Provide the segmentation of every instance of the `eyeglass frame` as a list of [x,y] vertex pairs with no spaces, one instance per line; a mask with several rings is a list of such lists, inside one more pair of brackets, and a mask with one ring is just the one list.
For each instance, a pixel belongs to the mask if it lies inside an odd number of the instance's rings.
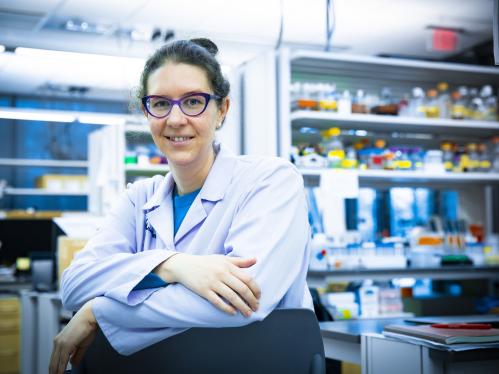
[[[222,98],[220,96],[214,95],[208,93],[200,92],[196,92],[187,94],[176,100],[162,95],[148,95],[141,98],[141,101],[146,112],[153,117],[159,119],[166,118],[172,111],[174,106],[177,105],[183,114],[190,117],[195,117],[199,116],[204,113],[211,99],[217,100]],[[206,100],[205,106],[201,112],[195,115],[191,115],[184,112],[181,105],[180,105],[182,101],[191,96],[203,96]],[[157,116],[151,113],[146,103],[152,98],[162,98],[168,100],[171,104],[170,110],[163,116]]]

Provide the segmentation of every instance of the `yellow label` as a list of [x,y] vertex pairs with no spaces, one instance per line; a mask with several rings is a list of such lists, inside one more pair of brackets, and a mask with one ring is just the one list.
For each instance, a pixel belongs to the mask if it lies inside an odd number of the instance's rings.
[[445,162],[444,163],[444,167],[446,171],[452,171],[453,167],[454,166],[452,162],[448,161],[447,161]]
[[333,150],[328,152],[328,157],[333,158],[341,159],[342,161],[345,157],[345,153],[344,150]]
[[332,100],[320,100],[319,103],[319,108],[323,110],[336,110],[337,108],[337,102]]
[[357,160],[353,159],[343,159],[341,164],[342,168],[350,169],[358,167],[357,166]]
[[397,163],[397,168],[407,170],[405,169],[410,169],[412,166],[412,162],[409,160],[399,160]]
[[427,107],[426,108],[426,117],[431,118],[436,118],[440,117],[440,111],[438,107],[436,106],[429,106]]
[[465,155],[462,155],[460,159],[460,166],[462,169],[466,168],[470,168],[470,161],[469,156]]
[[491,165],[490,161],[488,160],[481,160],[483,161],[479,162],[480,168],[485,169],[490,169]]
[[451,114],[453,118],[464,118],[466,114],[466,109],[464,105],[453,105],[451,109]]

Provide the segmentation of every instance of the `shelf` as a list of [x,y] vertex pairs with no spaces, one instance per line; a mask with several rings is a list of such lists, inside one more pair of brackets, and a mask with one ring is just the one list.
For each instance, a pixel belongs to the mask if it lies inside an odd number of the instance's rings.
[[396,269],[386,268],[388,269],[343,269],[324,271],[308,271],[307,278],[307,282],[315,284],[329,280],[333,281],[369,279],[378,280],[385,280],[395,278],[406,278],[410,277],[415,278],[450,279],[499,279],[499,266],[446,266],[426,268],[411,267]]
[[13,166],[43,167],[64,167],[87,168],[88,166],[88,161],[68,160],[59,160],[37,159],[20,159],[0,158],[0,165]]
[[391,86],[391,82],[418,82],[422,85],[444,81],[450,84],[478,86],[482,86],[486,84],[497,85],[499,78],[499,71],[494,67],[479,66],[464,64],[421,61],[404,59],[349,55],[338,53],[331,53],[316,51],[297,50],[290,54],[291,69],[296,73],[338,77],[354,77],[358,80],[384,80],[386,85]]
[[2,191],[6,194],[11,195],[34,196],[87,196],[89,192],[73,191],[57,191],[38,188],[16,188],[8,187]]
[[154,173],[167,173],[169,170],[169,166],[165,164],[151,165],[143,166],[145,165],[130,164],[126,164],[125,167],[125,171],[128,173],[149,173],[147,174]]
[[[471,183],[476,184],[499,183],[499,173],[485,173],[481,172],[467,173],[431,173],[423,171],[377,170],[346,170],[349,172],[353,172],[358,174],[360,182],[386,182],[390,183],[403,182],[426,182],[430,183],[434,182],[451,183]],[[319,176],[323,170],[336,170],[342,173],[342,169],[304,169],[299,169],[304,176],[310,176],[314,175]]]
[[466,134],[485,138],[489,138],[495,134],[499,134],[499,122],[485,121],[441,119],[432,119],[366,114],[358,114],[342,115],[335,113],[315,111],[296,111],[291,113],[290,119],[294,130],[303,127],[311,127],[320,130],[324,130],[336,126],[345,129],[354,129],[374,131],[383,133],[402,132],[409,132],[454,135],[459,134]]

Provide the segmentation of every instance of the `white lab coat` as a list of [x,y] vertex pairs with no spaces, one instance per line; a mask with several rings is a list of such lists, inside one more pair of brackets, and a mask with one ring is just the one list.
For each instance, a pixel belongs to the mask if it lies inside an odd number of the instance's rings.
[[[131,185],[99,231],[77,255],[62,277],[61,294],[64,307],[75,311],[88,300],[94,298],[93,310],[99,325],[113,347],[122,354],[130,354],[191,327],[222,327],[239,326],[265,318],[274,308],[313,308],[306,280],[308,266],[310,230],[302,177],[293,165],[280,158],[252,156],[236,156],[223,146],[216,145],[217,157],[203,186],[174,237],[173,230],[172,190],[175,183],[170,173],[164,177],[157,176]],[[244,270],[253,277],[262,290],[259,309],[248,318],[240,314],[230,315],[220,311],[206,300],[180,284],[171,284],[166,287],[133,291],[134,287],[159,264],[176,252],[200,255],[217,254],[238,257],[256,257],[256,265]]]

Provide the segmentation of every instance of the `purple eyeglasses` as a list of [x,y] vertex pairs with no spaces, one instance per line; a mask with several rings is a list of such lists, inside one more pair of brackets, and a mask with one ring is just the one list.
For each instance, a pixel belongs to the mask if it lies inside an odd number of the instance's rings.
[[141,100],[144,107],[150,115],[156,118],[166,118],[171,112],[174,105],[178,105],[180,109],[185,115],[193,117],[201,115],[206,109],[210,100],[213,99],[220,99],[220,97],[206,93],[191,93],[184,96],[177,100],[166,97],[165,96],[155,95],[144,96]]

